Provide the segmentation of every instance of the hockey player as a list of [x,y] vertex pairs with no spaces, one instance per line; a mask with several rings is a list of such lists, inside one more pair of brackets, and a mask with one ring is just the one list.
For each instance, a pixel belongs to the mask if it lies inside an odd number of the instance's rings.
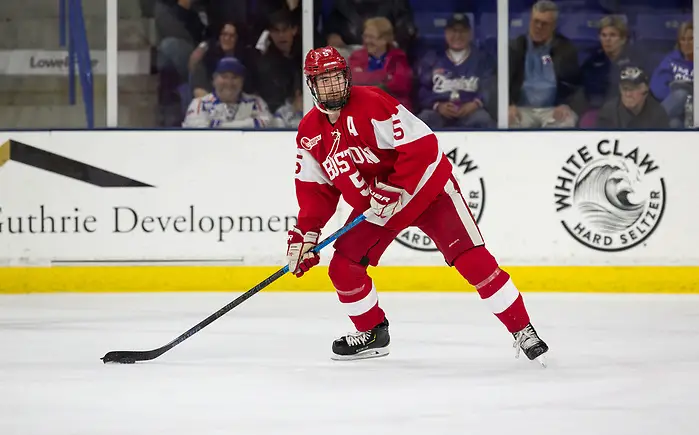
[[288,234],[287,260],[290,269],[298,278],[319,262],[319,256],[309,251],[318,243],[320,231],[335,212],[340,196],[354,209],[349,220],[366,211],[367,219],[337,239],[328,272],[339,299],[358,331],[336,339],[332,345],[333,359],[357,359],[383,356],[389,353],[389,323],[378,301],[377,291],[367,271],[369,265],[376,266],[385,250],[402,229],[414,225],[431,237],[449,265],[454,267],[475,288],[491,310],[514,337],[517,357],[521,349],[531,361],[542,356],[548,349],[531,324],[522,296],[510,278],[485,247],[483,238],[453,176],[451,163],[439,148],[436,136],[426,125],[385,92],[375,87],[352,86],[350,72],[344,59],[332,46],[309,51],[303,69],[316,106],[302,118],[297,134],[296,193],[300,209],[297,224]]

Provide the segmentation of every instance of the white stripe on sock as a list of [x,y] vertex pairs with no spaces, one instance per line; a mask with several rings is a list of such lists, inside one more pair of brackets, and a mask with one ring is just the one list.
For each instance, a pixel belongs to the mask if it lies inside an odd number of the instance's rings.
[[510,278],[497,292],[485,300],[488,306],[495,315],[503,312],[508,308],[516,301],[520,294],[519,290],[515,286]]
[[358,316],[363,314],[369,311],[373,306],[377,304],[378,298],[377,292],[372,282],[372,287],[369,293],[362,299],[358,301],[349,303],[343,303],[346,309],[349,316]]

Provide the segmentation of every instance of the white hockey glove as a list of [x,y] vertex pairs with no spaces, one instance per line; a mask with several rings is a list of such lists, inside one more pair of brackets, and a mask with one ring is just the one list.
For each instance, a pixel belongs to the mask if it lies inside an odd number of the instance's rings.
[[387,218],[399,212],[403,206],[401,197],[405,189],[403,189],[380,182],[375,180],[370,187],[370,205],[373,213],[380,218]]
[[300,277],[312,267],[318,264],[320,259],[319,254],[310,251],[318,244],[319,233],[309,231],[304,234],[297,228],[295,227],[288,232],[287,262],[289,267],[289,271],[298,277]]

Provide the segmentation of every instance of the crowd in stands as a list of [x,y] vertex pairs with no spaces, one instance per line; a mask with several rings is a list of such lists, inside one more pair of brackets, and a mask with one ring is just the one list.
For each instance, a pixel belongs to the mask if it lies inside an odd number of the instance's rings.
[[[582,24],[570,19],[569,1],[510,0],[509,83],[509,128],[685,128],[691,125],[693,105],[693,27],[691,21],[691,0],[633,0],[576,0],[577,7],[591,12]],[[158,36],[157,65],[160,82],[160,119],[162,126],[241,128],[296,128],[303,114],[301,0],[156,0],[155,19]],[[428,0],[314,0],[314,46],[334,45],[349,62],[353,84],[380,86],[433,128],[495,128],[498,112],[495,2]],[[647,39],[638,36],[648,23],[642,22],[643,10],[655,12],[665,4],[678,19],[663,23],[673,40]],[[450,11],[430,15],[421,10],[439,2],[453,4]]]

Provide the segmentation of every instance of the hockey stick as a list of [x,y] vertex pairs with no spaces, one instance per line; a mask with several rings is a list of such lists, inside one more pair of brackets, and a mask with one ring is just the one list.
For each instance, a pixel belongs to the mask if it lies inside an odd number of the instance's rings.
[[[137,361],[143,361],[152,360],[167,352],[219,318],[257,293],[281,277],[289,271],[288,265],[285,266],[254,287],[249,290],[169,343],[159,348],[146,351],[109,351],[101,360],[105,363],[133,364]],[[362,214],[324,240],[312,250],[316,253],[331,243],[358,224],[367,218]]]

